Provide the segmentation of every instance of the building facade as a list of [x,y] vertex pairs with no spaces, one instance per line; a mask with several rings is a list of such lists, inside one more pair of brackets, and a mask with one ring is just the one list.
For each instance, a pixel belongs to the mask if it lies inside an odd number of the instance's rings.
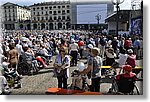
[[31,12],[31,29],[36,30],[36,29],[41,30],[57,30],[66,29],[70,29],[70,25],[72,22],[72,18],[71,20],[72,14],[71,9],[71,5],[70,1],[58,1],[54,2],[48,2],[38,3],[30,6]]
[[2,15],[3,13],[2,18],[2,28],[8,30],[23,29],[30,29],[30,24],[31,12],[29,8],[25,6],[22,6],[8,2],[2,5]]

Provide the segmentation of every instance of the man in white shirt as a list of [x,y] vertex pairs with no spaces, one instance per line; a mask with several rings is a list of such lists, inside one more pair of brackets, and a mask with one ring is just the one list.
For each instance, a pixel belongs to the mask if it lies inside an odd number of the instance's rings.
[[74,66],[74,63],[76,67],[77,63],[77,59],[79,46],[78,45],[75,41],[74,39],[70,40],[72,41],[72,45],[71,43],[69,49],[70,47],[70,54],[72,58],[71,63],[72,66]]

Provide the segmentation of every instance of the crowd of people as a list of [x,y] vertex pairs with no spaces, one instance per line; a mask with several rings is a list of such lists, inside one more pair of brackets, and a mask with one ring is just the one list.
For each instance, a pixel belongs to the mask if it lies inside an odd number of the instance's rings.
[[[37,62],[35,61],[40,61],[42,65],[45,69],[48,65],[49,64],[45,62],[47,60],[52,63],[54,63],[54,73],[56,74],[58,81],[58,87],[67,89],[67,80],[69,76],[69,68],[72,66],[77,66],[79,60],[82,59],[86,59],[88,60],[84,63],[87,64],[87,68],[79,73],[81,74],[85,74],[92,73],[91,77],[92,81],[92,86],[91,91],[99,92],[99,88],[100,84],[96,84],[100,82],[101,71],[100,67],[103,65],[111,66],[115,63],[117,62],[120,68],[124,65],[130,65],[133,69],[136,65],[136,60],[138,59],[142,59],[143,51],[143,41],[142,37],[136,36],[125,36],[127,35],[121,36],[121,35],[116,37],[108,34],[97,33],[89,31],[81,31],[77,30],[73,31],[57,31],[38,30],[40,31],[35,30],[25,31],[18,30],[16,31],[6,31],[2,33],[1,39],[0,50],[1,62],[2,64],[5,60],[9,64],[9,68],[15,68],[15,70],[17,74],[17,76],[21,77],[21,73],[17,73],[17,66],[21,59],[20,55],[21,56],[25,53],[35,59],[37,59],[32,62],[37,66],[39,66]],[[4,83],[6,87],[6,81],[1,81],[0,79],[0,90],[2,90]],[[55,61],[51,60],[53,56],[56,56]],[[46,60],[39,56],[40,56],[40,54],[46,58],[47,59]],[[5,79],[1,73],[0,77],[1,79]],[[37,54],[38,53],[38,57],[36,56]],[[39,70],[38,68],[35,70]],[[2,65],[1,68],[2,70]]]

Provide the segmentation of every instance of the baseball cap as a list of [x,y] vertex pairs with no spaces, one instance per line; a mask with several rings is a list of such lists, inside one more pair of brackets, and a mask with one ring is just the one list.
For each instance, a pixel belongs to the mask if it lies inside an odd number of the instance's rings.
[[130,72],[132,71],[132,67],[129,65],[125,65],[121,68],[123,68],[123,70]]

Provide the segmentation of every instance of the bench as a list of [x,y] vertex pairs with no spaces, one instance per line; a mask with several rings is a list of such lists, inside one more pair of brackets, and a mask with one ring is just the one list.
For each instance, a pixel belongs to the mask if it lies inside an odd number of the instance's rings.
[[[137,67],[133,68],[133,70],[143,70],[143,68],[139,66],[135,66]],[[113,67],[110,66],[101,66],[102,69],[109,69]]]
[[[136,66],[135,68],[132,68],[132,72],[137,74],[144,69],[140,66]],[[101,69],[109,69],[113,67],[110,66],[101,66]]]

